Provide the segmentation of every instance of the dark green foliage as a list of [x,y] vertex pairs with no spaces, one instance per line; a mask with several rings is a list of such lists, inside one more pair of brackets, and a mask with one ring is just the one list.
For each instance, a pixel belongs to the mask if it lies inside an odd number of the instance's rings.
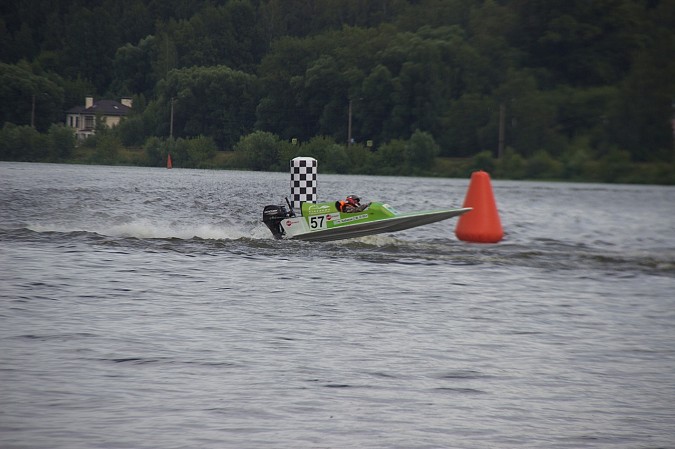
[[47,136],[49,147],[50,161],[66,161],[72,157],[76,143],[76,139],[73,130],[60,124],[54,124],[50,126]]
[[196,136],[198,137],[188,139],[180,138],[173,140],[169,139],[166,143],[166,153],[163,152],[161,161],[159,165],[165,165],[168,153],[170,153],[172,158],[173,166],[185,168],[206,168],[207,161],[216,154],[216,148],[212,139],[204,136]]
[[[117,128],[82,144],[96,151],[93,160],[109,163],[124,159],[121,146],[146,148],[138,163],[163,164],[170,146],[183,166],[204,166],[216,151],[248,146],[247,139],[260,139],[261,148],[240,149],[227,164],[242,168],[286,170],[288,157],[302,151],[320,158],[323,170],[340,173],[437,174],[436,158],[465,158],[469,165],[491,166],[500,176],[631,181],[648,175],[668,179],[667,170],[625,169],[645,162],[658,167],[675,161],[672,122],[675,112],[675,10],[667,0],[510,0],[427,0],[345,1],[259,0],[128,2],[9,1],[0,6],[0,122],[16,125],[3,127],[2,158],[20,160],[66,160],[74,155],[66,134],[51,125],[64,122],[64,110],[83,104],[85,95],[113,99],[134,95],[134,112]],[[508,151],[496,161],[500,128]]]
[[0,131],[0,160],[28,161],[29,162],[42,161],[59,162],[66,161],[71,157],[75,147],[75,136],[71,130],[61,125],[52,125],[47,133],[43,134],[29,126],[18,126],[10,123],[6,123]]
[[495,171],[496,163],[497,162],[493,157],[492,152],[488,151],[482,151],[472,157],[471,162],[471,167],[472,171],[479,170],[490,172]]
[[255,9],[249,0],[231,0],[221,7],[209,6],[197,11],[189,20],[180,22],[170,21],[163,30],[172,37],[175,45],[177,67],[225,65],[238,70],[252,72],[262,56],[265,49],[264,38],[259,27]]
[[137,115],[126,118],[114,129],[122,144],[126,146],[142,146],[146,139],[146,135],[152,134],[147,131],[145,116],[141,115]]
[[52,123],[61,121],[62,113],[59,107],[63,104],[64,89],[57,83],[61,81],[58,77],[52,77],[34,74],[31,68],[24,61],[22,63],[14,65],[0,63],[0,114],[0,123],[10,122],[19,125],[29,125],[33,122],[39,131],[46,132]]
[[235,146],[235,150],[238,154],[243,167],[259,171],[273,170],[279,164],[279,155],[282,145],[278,137],[268,132],[257,131],[252,134],[242,137]]
[[[502,159],[498,160],[489,161],[490,153],[486,152],[481,153],[478,155],[483,155],[483,160],[484,162],[479,165],[489,167],[493,166],[494,173],[498,176],[507,179],[522,179],[526,177],[526,160],[512,149],[508,147]],[[476,161],[476,156],[473,160]],[[489,168],[484,170],[490,170]]]
[[121,142],[111,133],[97,133],[93,157],[91,162],[98,164],[114,165],[122,148]]
[[143,148],[144,157],[137,157],[151,166],[166,166],[169,154],[171,157],[173,167],[188,168],[211,168],[211,161],[216,154],[217,150],[212,138],[201,136],[193,138],[164,139],[156,137],[149,138],[146,142]]
[[113,68],[114,78],[110,89],[115,92],[120,96],[127,96],[135,94],[151,95],[158,78],[156,73],[154,72],[152,63],[154,54],[158,51],[156,47],[158,39],[152,35],[143,39],[136,45],[128,43],[117,49],[113,61]]
[[404,151],[406,164],[413,173],[418,172],[424,172],[429,170],[432,166],[436,156],[441,152],[432,135],[427,132],[423,132],[418,129],[412,135],[404,147]]
[[544,150],[539,150],[527,161],[525,175],[527,178],[538,179],[561,179],[563,172],[563,167],[562,163],[554,159],[549,153]]
[[398,139],[394,139],[379,147],[377,153],[376,152],[379,168],[383,174],[389,175],[402,174],[407,168],[405,164],[405,155],[406,143],[402,140]]
[[165,140],[157,137],[151,137],[146,141],[143,149],[147,160],[150,166],[161,166],[166,164],[167,156],[170,150],[169,146]]
[[0,135],[0,160],[35,161],[40,160],[40,156],[44,156],[44,151],[46,147],[46,139],[36,130],[29,126],[18,126],[11,123],[5,123]]
[[167,102],[158,102],[164,109],[165,116],[170,117],[172,100],[174,110],[173,135],[177,137],[195,137],[200,135],[211,136],[219,147],[230,149],[239,138],[252,130],[255,122],[255,109],[257,102],[257,81],[254,76],[222,66],[213,66],[171,70],[165,80],[158,84],[159,97]]
[[308,143],[303,143],[295,147],[293,157],[302,156],[306,156],[313,157],[319,161],[321,165],[321,171],[329,173],[339,173],[344,174],[352,172],[353,169],[361,165],[359,161],[353,163],[349,158],[344,145],[337,144],[334,139],[328,137],[319,136],[312,138]]

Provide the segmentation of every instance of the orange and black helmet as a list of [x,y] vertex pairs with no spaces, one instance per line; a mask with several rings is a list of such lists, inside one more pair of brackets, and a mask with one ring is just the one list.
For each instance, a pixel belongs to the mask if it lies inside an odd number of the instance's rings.
[[358,206],[360,203],[360,198],[356,195],[349,195],[348,197],[347,195],[346,202],[349,204],[354,206]]

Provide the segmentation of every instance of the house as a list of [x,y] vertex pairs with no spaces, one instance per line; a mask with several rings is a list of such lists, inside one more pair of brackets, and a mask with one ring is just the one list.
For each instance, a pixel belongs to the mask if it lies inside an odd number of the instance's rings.
[[75,129],[76,135],[78,139],[83,139],[95,134],[95,130],[97,117],[100,117],[101,123],[110,128],[119,124],[123,117],[130,113],[132,106],[132,98],[122,98],[120,102],[112,100],[100,100],[95,102],[93,97],[86,97],[84,106],[77,106],[72,108],[66,112],[66,126]]

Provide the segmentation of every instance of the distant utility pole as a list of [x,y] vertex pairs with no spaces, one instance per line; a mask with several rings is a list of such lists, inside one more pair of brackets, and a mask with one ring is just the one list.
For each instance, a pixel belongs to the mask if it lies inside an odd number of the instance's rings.
[[348,112],[348,147],[351,146],[352,140],[352,100],[350,97],[349,101]]
[[174,97],[171,97],[170,104],[170,138],[173,139],[173,131],[174,111]]
[[675,163],[675,100],[674,98],[671,104],[672,110],[671,122],[672,134],[673,142],[672,140],[673,145],[673,149],[672,162]]
[[34,128],[35,128],[35,106],[36,96],[34,93],[32,96],[32,101],[31,120],[31,127]]
[[505,105],[501,102],[499,112],[499,129],[498,152],[498,159],[502,159],[504,152],[505,130]]

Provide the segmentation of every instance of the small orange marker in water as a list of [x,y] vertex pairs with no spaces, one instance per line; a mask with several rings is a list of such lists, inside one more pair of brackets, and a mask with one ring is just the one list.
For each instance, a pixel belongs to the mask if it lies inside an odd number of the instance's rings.
[[503,237],[503,231],[498,213],[489,175],[487,172],[481,170],[472,173],[470,184],[464,202],[463,207],[472,207],[473,210],[460,216],[457,223],[455,231],[457,238],[463,241],[481,243],[498,243]]
[[167,169],[172,169],[172,160],[169,152],[167,160]]

